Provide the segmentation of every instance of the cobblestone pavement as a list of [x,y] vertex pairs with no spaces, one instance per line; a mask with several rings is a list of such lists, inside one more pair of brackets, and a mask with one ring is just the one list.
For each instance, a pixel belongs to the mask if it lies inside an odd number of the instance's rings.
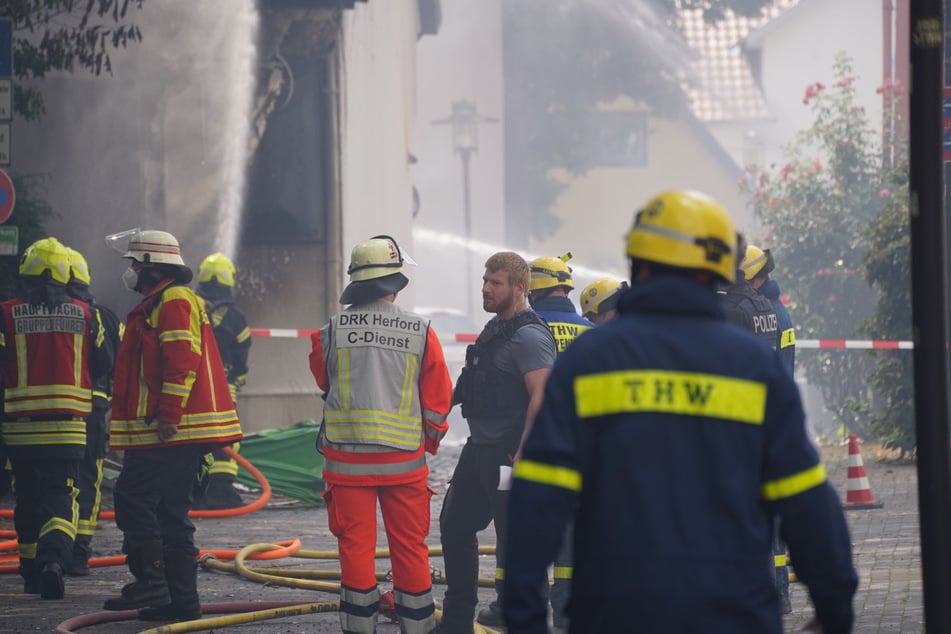
[[[914,464],[877,461],[872,449],[862,451],[874,498],[885,505],[880,509],[847,511],[860,581],[855,603],[857,617],[856,633],[920,632],[924,631],[917,504],[916,471]],[[18,575],[0,575],[0,632],[51,632],[66,619],[100,611],[103,600],[116,594],[123,584],[131,580],[124,567],[95,568],[89,577],[68,579],[64,601],[44,601],[35,596],[22,594],[22,583]],[[336,543],[328,531],[325,510],[306,506],[284,499],[277,499],[257,513],[233,518],[196,520],[198,545],[204,549],[237,549],[249,544],[300,538],[304,549],[317,550],[335,549]],[[255,583],[230,574],[200,571],[199,587],[203,603],[266,601],[335,601],[335,595]],[[337,617],[333,613],[283,618],[213,630],[258,633],[339,632]],[[431,545],[438,545],[438,514],[451,470],[458,454],[457,448],[447,447],[431,463],[431,484],[437,493],[433,504]],[[844,447],[823,448],[823,455],[831,479],[844,501],[847,481],[847,453]],[[792,593],[794,612],[786,618],[786,632],[798,631],[813,614],[803,585],[794,583]],[[117,555],[122,537],[111,521],[103,522],[94,542],[97,556]],[[86,627],[75,631],[123,634],[143,631],[155,625],[134,620]],[[336,567],[336,563],[294,558],[252,564],[257,566],[307,569]],[[481,577],[493,577],[495,564],[493,555],[481,557]],[[479,536],[483,546],[494,543],[492,527]],[[484,607],[494,598],[491,589],[482,589],[479,596]],[[395,625],[381,622],[378,632],[385,634],[399,631]],[[434,592],[438,603],[442,600],[443,587],[437,585]],[[0,528],[11,528],[10,519],[0,519]],[[433,558],[433,567],[441,568],[441,559]],[[380,560],[379,569],[387,570],[387,560]],[[385,547],[381,529],[380,547]]]

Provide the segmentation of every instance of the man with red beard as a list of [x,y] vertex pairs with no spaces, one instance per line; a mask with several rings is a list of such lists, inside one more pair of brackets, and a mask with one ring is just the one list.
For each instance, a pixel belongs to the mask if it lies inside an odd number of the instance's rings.
[[[556,356],[555,341],[545,321],[530,308],[527,297],[530,280],[530,265],[514,252],[498,252],[486,261],[482,288],[483,310],[497,315],[488,322],[475,343],[468,347],[465,366],[456,384],[452,402],[460,404],[471,431],[455,470],[441,511],[440,528],[447,580],[442,619],[437,631],[442,633],[465,634],[473,632],[473,618],[478,599],[478,534],[494,519],[497,542],[496,593],[501,597],[504,574],[501,564],[504,558],[507,493],[500,484],[501,467],[510,468],[520,451],[521,441],[540,406],[545,383]],[[497,599],[487,611],[501,613],[501,608]]]

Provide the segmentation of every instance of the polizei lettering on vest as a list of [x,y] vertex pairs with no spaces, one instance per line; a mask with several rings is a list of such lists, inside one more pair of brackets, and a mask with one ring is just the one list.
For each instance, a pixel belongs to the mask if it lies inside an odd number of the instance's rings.
[[778,322],[776,314],[768,314],[766,315],[754,315],[753,320],[755,331],[758,333],[763,333],[776,332],[778,328]]

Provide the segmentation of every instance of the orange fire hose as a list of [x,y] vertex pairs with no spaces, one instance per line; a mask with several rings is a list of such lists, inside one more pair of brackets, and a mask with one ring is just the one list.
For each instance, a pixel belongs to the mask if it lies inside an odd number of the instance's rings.
[[[230,447],[225,447],[225,452],[253,476],[261,486],[261,494],[254,502],[241,507],[226,509],[213,509],[193,510],[189,512],[189,517],[198,518],[215,518],[237,516],[254,512],[265,506],[271,497],[272,489],[265,476],[247,460]],[[276,543],[284,548],[254,554],[251,559],[273,559],[294,555],[300,548],[300,539]],[[0,555],[0,574],[9,574],[18,572],[18,554]],[[126,558],[124,554],[108,557],[94,558],[89,561],[90,567],[100,567],[125,564]],[[209,550],[201,551],[200,555],[211,554],[219,559],[230,560],[237,554],[238,550]],[[16,551],[17,539],[0,542],[0,552]],[[105,511],[100,514],[99,519],[114,519],[114,511]],[[13,509],[1,509],[0,517],[12,517]],[[11,535],[15,536],[15,531],[3,531],[0,535],[4,536]]]

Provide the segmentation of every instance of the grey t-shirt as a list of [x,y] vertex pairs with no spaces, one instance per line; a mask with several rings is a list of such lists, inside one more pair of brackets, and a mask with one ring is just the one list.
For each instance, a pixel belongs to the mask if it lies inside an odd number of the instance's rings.
[[[501,345],[494,358],[494,365],[504,371],[523,376],[530,371],[546,368],[552,368],[557,354],[551,333],[545,325],[532,323],[518,329],[510,340]],[[512,417],[492,418],[471,418],[467,420],[472,442],[479,444],[493,443],[508,437],[518,439],[525,424],[524,414]]]

